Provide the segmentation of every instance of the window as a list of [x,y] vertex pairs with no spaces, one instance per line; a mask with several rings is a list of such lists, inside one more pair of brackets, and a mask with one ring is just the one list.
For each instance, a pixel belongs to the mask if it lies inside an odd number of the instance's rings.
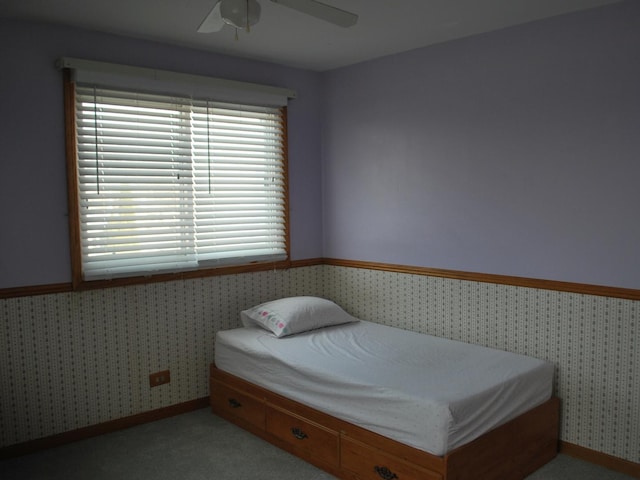
[[253,106],[180,96],[138,92],[119,88],[107,88],[79,82],[68,88],[75,88],[73,120],[75,133],[75,183],[77,190],[77,232],[82,281],[139,276],[259,262],[277,262],[288,258],[286,160],[286,116],[284,107]]

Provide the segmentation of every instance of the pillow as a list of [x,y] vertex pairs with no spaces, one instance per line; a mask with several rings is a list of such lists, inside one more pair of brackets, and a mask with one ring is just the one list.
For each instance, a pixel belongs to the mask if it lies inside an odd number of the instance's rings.
[[328,326],[358,321],[332,301],[322,298],[307,296],[299,296],[280,299],[264,303],[243,311],[240,315],[243,326],[248,327],[259,326],[274,333],[276,337],[282,337]]

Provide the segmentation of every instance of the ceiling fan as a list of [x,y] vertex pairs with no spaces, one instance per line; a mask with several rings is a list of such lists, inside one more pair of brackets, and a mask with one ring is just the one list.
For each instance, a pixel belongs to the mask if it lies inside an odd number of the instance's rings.
[[[219,31],[227,24],[239,29],[248,29],[259,21],[261,8],[257,0],[215,0],[215,4],[209,14],[204,18],[197,31],[201,33],[210,33]],[[314,0],[269,0],[272,2],[296,10],[300,12],[341,27],[349,27],[355,25],[358,19],[358,15]]]

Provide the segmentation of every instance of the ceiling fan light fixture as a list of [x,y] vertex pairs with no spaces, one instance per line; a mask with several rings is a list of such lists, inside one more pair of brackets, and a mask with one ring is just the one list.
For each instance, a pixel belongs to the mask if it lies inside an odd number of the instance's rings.
[[260,17],[261,8],[257,0],[220,0],[220,10],[221,16],[224,22],[238,29],[248,28],[254,25],[259,21]]

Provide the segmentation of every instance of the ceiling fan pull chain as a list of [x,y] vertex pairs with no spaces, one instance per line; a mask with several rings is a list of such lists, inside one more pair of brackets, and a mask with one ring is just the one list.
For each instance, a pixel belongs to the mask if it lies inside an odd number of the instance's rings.
[[246,32],[249,33],[250,33],[249,14],[249,0],[246,0],[246,17],[245,15],[246,23]]

